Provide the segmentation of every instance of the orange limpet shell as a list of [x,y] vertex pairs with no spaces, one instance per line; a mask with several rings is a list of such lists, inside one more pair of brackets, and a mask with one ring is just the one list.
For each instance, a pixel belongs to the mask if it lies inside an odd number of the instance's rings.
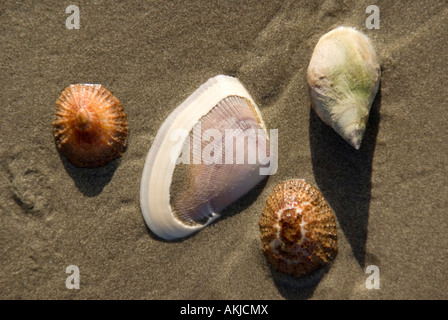
[[53,131],[57,147],[73,165],[80,167],[92,167],[103,166],[108,162],[122,155],[126,148],[126,142],[128,134],[128,127],[127,118],[120,101],[108,90],[99,84],[75,84],[67,87],[61,94],[56,103],[55,118],[53,122]]
[[279,271],[298,277],[308,274],[330,263],[337,254],[337,243],[336,222],[333,212],[321,193],[311,185],[303,180],[288,180],[276,186],[268,198],[260,222],[261,238],[263,252],[269,262]]

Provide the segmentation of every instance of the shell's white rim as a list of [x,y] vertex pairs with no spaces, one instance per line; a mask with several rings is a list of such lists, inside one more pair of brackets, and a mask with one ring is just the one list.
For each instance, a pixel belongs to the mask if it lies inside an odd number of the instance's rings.
[[175,165],[170,159],[171,150],[180,142],[170,140],[171,133],[175,130],[180,128],[190,132],[199,119],[205,115],[222,100],[229,96],[235,95],[248,99],[256,110],[262,129],[266,131],[259,109],[247,91],[237,78],[223,75],[218,75],[205,82],[172,112],[161,126],[152,144],[147,156],[141,180],[140,195],[140,204],[143,216],[147,225],[156,235],[167,240],[171,240],[184,237],[205,227],[220,216],[216,213],[203,225],[187,226],[174,217],[170,204],[170,187]]

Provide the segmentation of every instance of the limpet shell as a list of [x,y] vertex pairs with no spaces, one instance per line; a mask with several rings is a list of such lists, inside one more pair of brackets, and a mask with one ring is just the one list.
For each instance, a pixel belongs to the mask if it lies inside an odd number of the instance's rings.
[[[270,171],[265,160],[270,156],[268,141],[268,135],[259,110],[250,95],[237,78],[219,75],[210,79],[202,85],[170,114],[159,130],[148,153],[141,180],[140,201],[142,213],[148,227],[158,236],[167,240],[183,238],[207,226],[219,217],[222,210],[244,195],[268,175]],[[227,144],[227,129],[237,133],[235,143]],[[244,150],[244,162],[235,161],[234,147],[238,150]],[[258,157],[249,162],[250,155],[257,153]],[[244,136],[250,132],[254,133],[245,140]],[[262,169],[267,169],[267,173],[261,174]],[[244,137],[239,142],[237,137]],[[227,158],[228,151],[231,157]],[[253,143],[248,143],[251,138]],[[264,151],[264,157],[260,157]]]
[[330,264],[337,254],[337,241],[336,222],[333,212],[321,193],[311,185],[303,180],[288,180],[277,185],[268,197],[259,223],[261,232],[262,250],[267,259],[278,271],[298,277],[311,273],[320,268]]
[[103,166],[108,162],[122,155],[125,150],[128,133],[128,127],[127,118],[120,101],[108,90],[100,84],[74,84],[67,87],[61,94],[56,103],[56,110],[53,125],[53,131],[56,144],[61,153],[65,155],[72,164],[79,167],[94,167]]
[[356,149],[360,148],[372,103],[379,88],[381,69],[373,45],[367,36],[361,32],[349,27],[339,27],[322,36],[319,40],[313,52],[307,71],[307,79],[311,90],[312,106],[321,120],[331,127],[344,139]]

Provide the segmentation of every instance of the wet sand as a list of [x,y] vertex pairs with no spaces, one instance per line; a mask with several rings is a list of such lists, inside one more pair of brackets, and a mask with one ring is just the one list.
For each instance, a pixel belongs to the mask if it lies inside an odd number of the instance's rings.
[[[0,192],[0,299],[448,299],[448,227],[448,110],[448,7],[446,1],[408,1],[396,4],[377,1],[203,1],[166,1],[113,4],[109,1],[78,2],[81,18],[79,30],[68,30],[65,26],[67,1],[50,1],[21,4],[4,0],[0,10],[1,26]],[[140,180],[147,153],[161,124],[173,109],[209,78],[220,73],[238,77],[257,103],[268,129],[279,129],[279,170],[227,210],[228,216],[183,241],[167,242],[158,239],[147,229],[140,210],[139,197]],[[352,26],[366,33],[374,43],[382,68],[381,86],[372,108],[365,138],[359,152],[349,146],[311,110],[306,79],[306,71],[312,51],[320,36],[340,25]],[[261,252],[258,223],[265,200],[275,185],[288,178],[303,178],[320,189],[335,212],[338,228],[339,252],[332,266],[313,278],[298,281],[278,274],[269,267]],[[97,169],[78,169],[56,151],[51,126],[57,97],[66,86],[74,83],[101,83],[120,99],[128,117],[130,132],[127,151],[121,159]],[[376,4],[380,10],[380,30],[366,30],[366,6]],[[77,265],[80,271],[80,290],[68,290],[65,285],[68,265]],[[380,290],[366,289],[366,267],[376,265],[380,271]]]

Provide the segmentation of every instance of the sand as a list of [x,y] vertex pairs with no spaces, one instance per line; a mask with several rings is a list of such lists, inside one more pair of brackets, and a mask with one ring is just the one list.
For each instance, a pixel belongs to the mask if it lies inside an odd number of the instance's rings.
[[[448,62],[448,6],[446,1],[403,1],[399,3],[382,1],[204,1],[113,2],[109,1],[59,1],[29,2],[1,1],[1,20],[0,199],[0,299],[448,299],[448,238],[447,234],[448,180]],[[279,170],[228,210],[229,216],[182,241],[168,242],[158,239],[146,227],[139,206],[140,179],[147,153],[160,126],[169,113],[201,84],[218,73],[238,77],[254,98],[269,129],[279,129]],[[319,36],[339,25],[353,26],[364,32],[372,39],[382,65],[381,87],[373,105],[366,135],[360,150],[355,151],[317,117],[310,107],[305,71]],[[320,189],[334,210],[338,227],[339,253],[331,267],[314,279],[298,281],[281,276],[270,268],[261,252],[258,223],[266,198],[276,184],[288,178],[303,178]],[[130,131],[127,150],[122,158],[102,168],[78,169],[56,151],[51,126],[57,97],[66,86],[74,83],[101,83],[120,99],[128,116]],[[65,8],[71,4],[80,5],[80,30],[67,30]],[[365,25],[367,5],[380,7],[380,30],[368,30]],[[76,265],[80,272],[80,289],[66,289],[66,267]],[[380,272],[380,289],[366,289],[366,267],[376,265]]]

